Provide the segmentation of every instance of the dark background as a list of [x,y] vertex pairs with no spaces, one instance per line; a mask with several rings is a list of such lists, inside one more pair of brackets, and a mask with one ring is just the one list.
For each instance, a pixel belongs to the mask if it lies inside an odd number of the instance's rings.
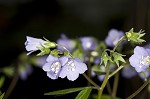
[[[145,30],[146,34],[145,38],[149,43],[150,31],[150,0],[0,0],[0,53],[1,60],[0,67],[6,66],[11,64],[15,61],[19,54],[25,51],[24,43],[26,40],[26,35],[39,38],[45,37],[51,41],[55,41],[59,38],[61,33],[65,33],[69,38],[74,38],[82,36],[93,36],[103,41],[110,28],[114,28],[125,32],[133,28],[137,31],[141,29]],[[82,86],[86,86],[86,80],[82,75],[74,82],[69,81],[65,79],[52,80],[47,77],[44,71],[39,68],[34,68],[33,72],[26,81],[19,80],[14,90],[9,98],[12,99],[51,99],[55,97],[42,95],[46,92],[72,87]],[[124,86],[119,87],[119,91],[118,96],[123,97],[127,97],[125,93],[126,88],[124,88],[126,79],[121,78],[121,84]],[[6,91],[12,79],[7,78],[2,91]],[[69,99],[73,99],[77,93],[71,94],[66,96],[56,97],[54,98],[73,97]]]

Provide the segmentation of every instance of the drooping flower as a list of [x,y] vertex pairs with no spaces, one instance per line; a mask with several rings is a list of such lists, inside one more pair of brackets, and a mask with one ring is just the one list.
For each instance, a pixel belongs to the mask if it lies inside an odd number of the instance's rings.
[[134,70],[136,69],[134,69],[130,66],[126,66],[122,69],[121,73],[123,77],[127,78],[131,78],[137,75],[137,72]]
[[68,56],[68,61],[67,62],[63,67],[62,65],[62,69],[60,73],[59,77],[63,78],[67,77],[68,79],[72,81],[76,80],[79,76],[79,74],[83,74],[87,69],[87,65],[84,63],[78,58],[69,58]]
[[105,40],[105,44],[106,42],[107,46],[112,47],[114,47],[120,39],[123,35],[124,37],[124,33],[121,31],[119,31],[115,29],[111,29],[108,33],[108,35]]
[[63,66],[67,63],[68,59],[66,56],[59,58],[51,55],[50,54],[46,60],[46,62],[42,68],[43,70],[47,72],[47,76],[52,79],[57,79],[59,76],[62,66]]
[[21,79],[22,80],[26,80],[28,76],[29,75],[33,72],[33,68],[28,64],[24,65],[26,66],[21,65],[20,67],[19,65],[19,75]]
[[[73,40],[66,37],[66,35],[62,34],[60,39],[57,40],[57,44],[59,44],[63,46],[68,50],[71,52],[73,51],[76,46],[76,42]],[[62,47],[58,46],[57,48],[62,51],[64,51],[64,49]]]
[[39,50],[38,47],[42,47],[43,43],[44,45],[44,40],[36,38],[35,38],[28,36],[26,37],[27,39],[25,43],[25,47],[27,51],[29,51],[28,55],[33,52]]
[[130,61],[131,66],[133,66],[137,72],[145,72],[148,68],[150,65],[150,49],[147,49],[143,47],[137,46],[136,46],[134,50],[134,54],[129,58],[129,63]]
[[94,38],[90,37],[81,37],[80,39],[83,49],[89,51],[90,50],[94,50],[96,47],[96,41],[95,43]]
[[40,50],[41,50],[41,53],[38,54],[38,56],[45,55],[45,54],[49,54],[50,50],[50,48],[55,48],[56,47],[56,43],[55,42],[51,42],[45,39],[46,40],[38,39],[40,38],[35,38],[28,36],[26,37],[27,39],[25,43],[25,47],[27,51],[28,51],[30,52],[26,55],[28,55],[35,51]]

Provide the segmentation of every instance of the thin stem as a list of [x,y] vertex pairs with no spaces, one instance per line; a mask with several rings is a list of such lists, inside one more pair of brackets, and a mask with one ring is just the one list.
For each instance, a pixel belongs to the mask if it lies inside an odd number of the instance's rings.
[[116,49],[122,41],[126,39],[126,36],[123,36],[118,42],[113,49],[114,52]]
[[84,73],[83,74],[83,75],[88,81],[89,82],[93,85],[98,89],[101,87],[98,85],[92,80]]
[[108,64],[106,74],[103,82],[98,92],[98,99],[101,99],[102,94],[105,87],[107,83],[109,75],[110,69],[110,64]]
[[113,76],[125,66],[121,66],[118,68],[113,72],[109,75],[108,79],[109,79]]
[[119,71],[115,76],[113,86],[112,97],[116,97],[117,90],[118,86],[119,76]]
[[11,82],[9,87],[6,92],[3,99],[8,99],[8,98],[12,92],[16,85],[19,77],[18,71],[17,67],[16,69],[17,69],[13,79],[12,78],[12,82]]
[[125,99],[131,99],[137,95],[143,88],[145,88],[148,83],[150,83],[150,79],[148,79],[148,80],[144,82],[144,83],[141,87],[128,97]]
[[112,91],[109,80],[106,85],[107,90],[110,95],[111,95]]

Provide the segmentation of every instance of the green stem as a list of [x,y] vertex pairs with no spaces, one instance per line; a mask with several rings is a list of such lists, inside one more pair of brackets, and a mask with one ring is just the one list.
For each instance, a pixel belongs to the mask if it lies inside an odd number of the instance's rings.
[[115,76],[113,86],[112,97],[116,97],[117,90],[118,86],[119,76],[119,71]]
[[98,91],[98,99],[101,99],[102,94],[105,87],[107,83],[109,75],[110,69],[110,64],[108,64],[108,66],[104,80],[99,90]]
[[8,98],[12,92],[16,85],[19,77],[18,70],[19,69],[17,69],[13,79],[12,78],[12,82],[11,82],[9,87],[6,92],[3,99],[8,99]]
[[121,66],[118,68],[113,72],[109,75],[108,79],[109,79],[113,76],[125,66]]
[[139,92],[141,92],[142,89],[145,88],[148,83],[150,83],[150,79],[148,79],[148,80],[144,82],[144,83],[141,87],[128,97],[125,99],[131,99],[136,96]]
[[84,73],[83,74],[83,75],[88,81],[89,82],[93,85],[98,89],[100,89],[100,86],[98,85],[92,80]]
[[126,39],[126,36],[123,36],[118,42],[113,49],[114,52],[116,49],[122,41]]
[[109,80],[106,85],[107,90],[110,95],[111,95],[112,91]]

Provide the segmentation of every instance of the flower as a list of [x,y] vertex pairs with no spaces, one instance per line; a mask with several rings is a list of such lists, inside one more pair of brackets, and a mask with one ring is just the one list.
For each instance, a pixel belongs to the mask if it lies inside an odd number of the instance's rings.
[[67,63],[68,59],[66,56],[59,58],[51,55],[50,54],[46,60],[46,62],[42,68],[43,70],[47,72],[47,76],[52,79],[57,79],[59,76],[60,70],[61,72],[61,67],[65,65]]
[[83,49],[88,51],[89,50],[94,50],[96,48],[96,44],[94,40],[94,38],[90,37],[81,37],[80,40],[82,44]]
[[143,47],[137,46],[136,46],[134,50],[134,54],[129,58],[129,63],[130,61],[131,66],[133,66],[137,72],[145,72],[148,68],[150,64],[150,49],[147,49]]
[[119,31],[115,29],[111,29],[108,33],[108,35],[105,40],[106,45],[110,47],[114,47],[120,39],[123,35],[124,37],[124,33],[121,31]]
[[28,64],[27,64],[24,66],[20,65],[19,68],[19,75],[21,79],[22,80],[26,80],[28,76],[29,75],[33,72],[33,68]]
[[145,71],[147,72],[138,73],[139,77],[143,80],[146,80],[150,75],[150,71]]
[[[65,36],[67,35],[62,34],[60,39],[57,40],[57,44],[59,44],[63,46],[68,50],[71,52],[72,52],[76,45],[76,42],[75,41],[70,39]],[[62,51],[63,51],[65,50],[61,47],[59,46],[56,48]]]
[[79,74],[83,74],[87,69],[87,65],[84,63],[78,58],[72,58],[68,57],[68,62],[63,66],[62,67],[59,77],[64,78],[67,76],[68,79],[72,81],[76,80],[79,76]]
[[38,48],[43,46],[41,45],[43,45],[45,41],[41,39],[35,38],[28,36],[26,37],[27,39],[25,43],[25,47],[27,51],[28,51],[30,52],[26,55],[28,55],[35,51],[40,50]]
[[137,75],[137,72],[134,70],[136,69],[134,69],[130,66],[126,66],[122,69],[121,73],[123,76],[123,77],[127,78],[131,78]]

